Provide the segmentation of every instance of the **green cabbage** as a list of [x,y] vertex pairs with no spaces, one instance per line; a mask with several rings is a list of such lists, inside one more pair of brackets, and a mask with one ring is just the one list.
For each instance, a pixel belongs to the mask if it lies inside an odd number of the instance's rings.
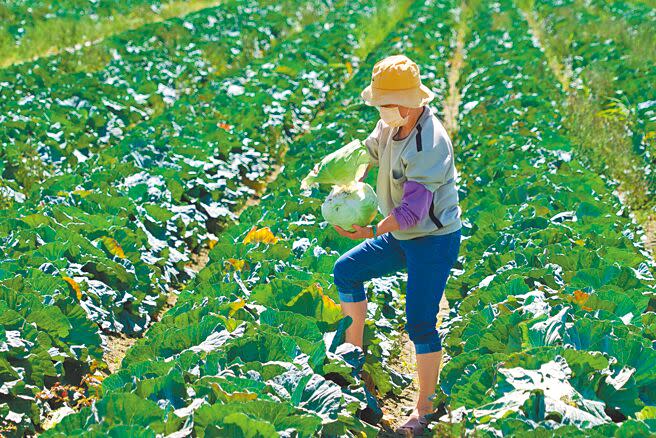
[[364,226],[369,225],[376,215],[377,211],[377,198],[374,189],[368,184],[360,182],[353,182],[349,185],[343,186],[334,186],[331,192],[322,205],[321,209],[324,219],[329,223],[333,225],[337,225],[348,231],[355,231],[352,227],[353,224]]
[[347,185],[361,178],[364,174],[370,160],[367,149],[360,141],[356,139],[339,149],[324,157],[302,181],[301,188],[305,189],[315,184]]

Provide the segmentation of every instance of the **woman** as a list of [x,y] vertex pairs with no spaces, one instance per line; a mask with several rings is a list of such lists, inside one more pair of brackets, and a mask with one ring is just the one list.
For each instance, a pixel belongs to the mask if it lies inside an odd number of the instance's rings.
[[440,338],[436,329],[437,315],[449,273],[457,258],[460,246],[461,229],[460,210],[455,182],[456,172],[451,142],[443,126],[428,105],[435,95],[421,83],[418,66],[406,56],[396,55],[381,60],[374,66],[371,83],[361,94],[366,104],[378,108],[381,119],[365,142],[370,155],[369,169],[374,165],[379,166],[376,189],[380,210],[384,217],[379,223],[368,227],[353,225],[354,233],[336,226],[337,233],[352,239],[367,239],[342,255],[334,265],[334,281],[339,294],[343,314],[351,317],[353,321],[346,334],[346,342],[362,347],[367,302],[363,282],[372,278],[390,274],[406,267],[408,275],[406,297],[406,330],[415,348],[419,385],[418,400],[414,410],[397,432],[420,434],[429,422],[424,417],[432,412],[432,396],[436,388],[442,355]]

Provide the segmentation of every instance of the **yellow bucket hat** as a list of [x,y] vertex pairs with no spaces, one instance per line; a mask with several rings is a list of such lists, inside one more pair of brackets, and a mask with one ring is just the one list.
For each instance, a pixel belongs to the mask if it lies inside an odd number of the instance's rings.
[[417,64],[404,55],[394,55],[383,59],[375,64],[373,69],[371,83],[361,92],[361,96],[367,105],[374,106],[380,106],[390,104],[395,104],[412,108],[422,107],[434,99],[434,94],[431,90],[421,83],[419,68]]

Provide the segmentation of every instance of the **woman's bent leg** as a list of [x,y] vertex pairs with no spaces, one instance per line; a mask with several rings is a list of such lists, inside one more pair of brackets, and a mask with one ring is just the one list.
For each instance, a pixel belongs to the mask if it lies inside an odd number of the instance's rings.
[[363,340],[363,331],[366,317],[367,301],[364,286],[364,282],[373,278],[393,273],[405,267],[405,257],[396,239],[389,235],[384,235],[373,239],[367,239],[342,255],[336,262],[333,270],[334,282],[337,287],[343,314],[352,318],[353,322],[346,332],[346,341],[362,348]]
[[355,302],[341,302],[341,309],[343,314],[352,318],[352,323],[346,331],[345,338],[345,342],[355,345],[361,348],[363,347],[363,334],[366,316],[367,304],[367,300]]

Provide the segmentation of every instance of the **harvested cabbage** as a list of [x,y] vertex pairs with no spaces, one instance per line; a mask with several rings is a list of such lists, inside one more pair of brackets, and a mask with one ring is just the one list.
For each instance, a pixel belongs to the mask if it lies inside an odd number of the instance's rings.
[[333,225],[337,225],[348,231],[355,231],[352,227],[353,224],[364,226],[369,225],[376,215],[377,211],[377,198],[374,189],[368,184],[360,182],[353,182],[349,185],[343,186],[334,186],[331,192],[322,205],[321,209],[324,219],[329,223]]
[[339,149],[324,157],[306,177],[301,181],[301,188],[306,189],[315,184],[347,185],[361,178],[364,174],[370,160],[366,148],[360,141],[356,139]]

